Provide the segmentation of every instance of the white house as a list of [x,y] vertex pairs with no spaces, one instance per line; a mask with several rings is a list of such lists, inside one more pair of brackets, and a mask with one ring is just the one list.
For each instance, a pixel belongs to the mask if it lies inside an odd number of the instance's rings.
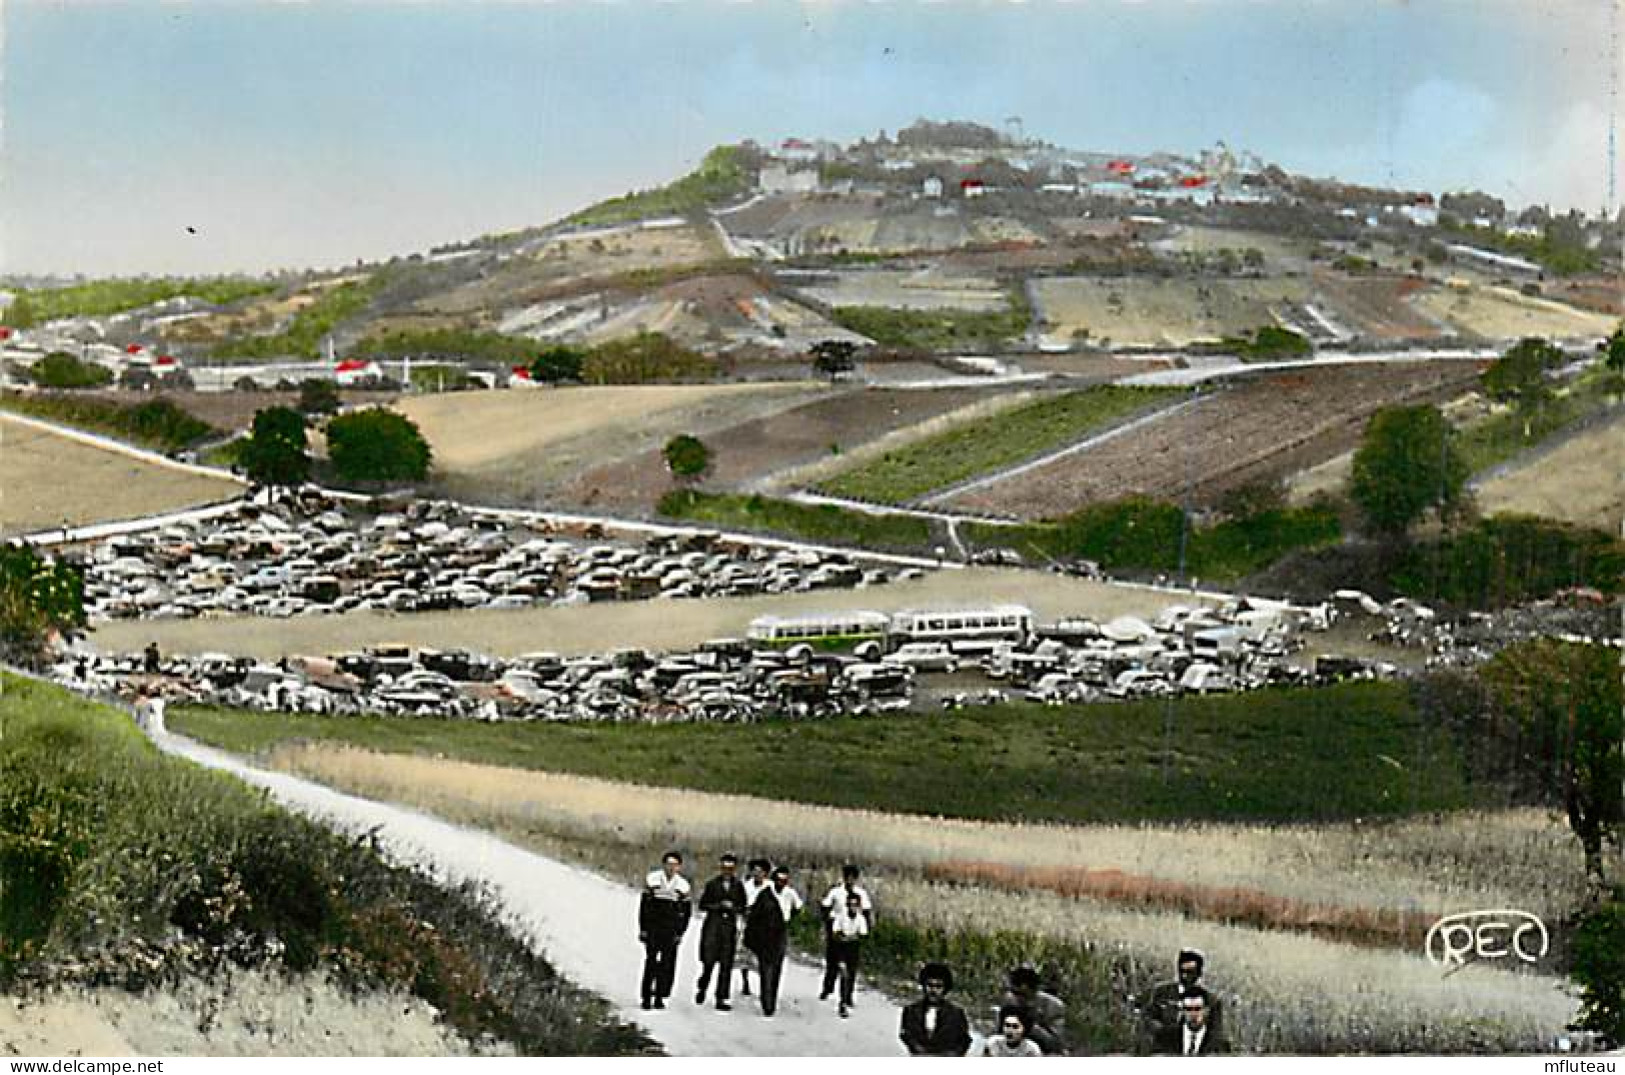
[[765,193],[788,193],[805,194],[817,192],[819,185],[819,174],[816,168],[792,168],[782,164],[767,164],[761,170],[758,177],[758,189]]
[[377,362],[358,359],[346,359],[337,363],[333,371],[334,380],[341,386],[349,386],[383,377],[383,371]]
[[929,175],[922,181],[922,193],[924,197],[934,199],[943,197],[943,183],[941,177],[934,175]]

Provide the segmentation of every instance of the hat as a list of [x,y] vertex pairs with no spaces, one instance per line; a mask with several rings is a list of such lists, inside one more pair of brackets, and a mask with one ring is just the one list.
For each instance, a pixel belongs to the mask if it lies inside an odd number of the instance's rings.
[[941,962],[928,962],[921,967],[918,976],[919,983],[923,986],[929,981],[942,981],[947,989],[952,989],[954,983],[953,974],[950,967],[946,964]]
[[732,864],[737,865],[738,859],[736,855],[730,851],[721,855],[719,861],[722,864]]

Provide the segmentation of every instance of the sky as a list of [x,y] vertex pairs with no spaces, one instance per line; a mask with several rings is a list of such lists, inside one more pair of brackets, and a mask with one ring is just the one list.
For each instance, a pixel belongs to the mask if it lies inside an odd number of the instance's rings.
[[433,245],[547,222],[601,198],[676,178],[718,143],[802,136],[852,140],[930,117],[999,125],[1018,115],[1028,135],[1081,150],[1194,152],[1221,140],[1300,173],[1432,191],[1480,188],[1514,203],[1601,211],[1625,189],[1608,143],[1617,110],[1619,14],[1611,0],[1132,0],[554,0],[548,3],[211,0],[205,3],[0,0],[0,272],[105,275],[233,272],[336,265],[421,251]]

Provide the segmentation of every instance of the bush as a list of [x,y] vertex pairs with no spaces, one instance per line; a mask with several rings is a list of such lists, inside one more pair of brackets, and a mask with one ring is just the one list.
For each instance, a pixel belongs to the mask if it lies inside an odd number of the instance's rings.
[[1349,493],[1374,531],[1387,536],[1400,536],[1432,507],[1446,513],[1458,504],[1467,478],[1467,468],[1456,447],[1454,430],[1436,406],[1386,406],[1372,415],[1353,459]]
[[7,659],[33,665],[42,659],[53,634],[70,632],[85,625],[83,571],[75,565],[62,561],[43,558],[30,545],[9,543],[0,547],[0,651]]
[[99,364],[83,361],[67,352],[57,351],[48,354],[30,366],[27,371],[30,380],[41,387],[59,389],[79,389],[105,386],[113,382],[113,373]]
[[326,427],[329,457],[336,473],[344,480],[365,483],[420,480],[426,476],[431,462],[431,449],[414,422],[404,416],[383,408],[371,408],[332,418]]
[[1625,888],[1615,888],[1608,898],[1586,912],[1581,919],[1572,942],[1571,955],[1571,975],[1580,987],[1581,1010],[1572,1029],[1592,1031],[1604,1038],[1604,1048],[1616,1049],[1625,1043]]
[[307,415],[336,412],[342,403],[336,384],[332,381],[320,378],[308,378],[300,382],[297,409]]
[[1390,578],[1394,590],[1420,599],[1473,608],[1494,608],[1541,598],[1568,587],[1592,587],[1607,593],[1619,593],[1625,568],[1625,544],[1603,532],[1530,516],[1497,516],[1441,538],[1413,545],[1401,554]]
[[551,384],[581,380],[587,355],[585,351],[564,345],[556,345],[543,350],[534,360],[530,368],[532,378],[540,383]]
[[268,486],[294,486],[303,482],[309,477],[311,462],[307,449],[308,445],[305,418],[299,411],[285,407],[273,407],[257,411],[254,417],[251,434],[240,442],[235,453],[237,461],[252,482]]
[[671,438],[662,451],[670,472],[677,478],[685,481],[698,478],[706,472],[711,462],[711,452],[705,444],[692,435],[684,434]]
[[126,438],[158,451],[173,452],[216,433],[215,429],[168,400],[161,399],[135,404],[121,404],[102,398],[59,395],[32,395],[0,393],[0,404],[8,409],[73,426]]

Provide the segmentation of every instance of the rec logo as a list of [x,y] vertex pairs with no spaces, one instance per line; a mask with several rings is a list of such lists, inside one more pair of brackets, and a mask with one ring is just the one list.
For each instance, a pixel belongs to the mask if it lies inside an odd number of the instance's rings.
[[1514,909],[1497,909],[1457,913],[1446,916],[1435,922],[1426,936],[1425,953],[1429,962],[1453,971],[1471,961],[1488,961],[1512,958],[1531,965],[1547,955],[1550,945],[1549,934],[1542,920],[1532,913]]

